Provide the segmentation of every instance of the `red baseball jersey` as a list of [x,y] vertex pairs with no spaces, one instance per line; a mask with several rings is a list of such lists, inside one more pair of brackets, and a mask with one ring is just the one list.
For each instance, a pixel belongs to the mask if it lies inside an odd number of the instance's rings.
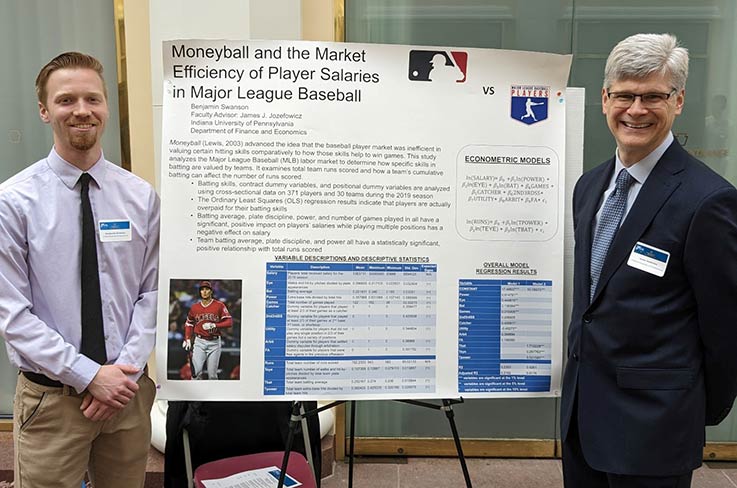
[[[220,329],[227,328],[232,326],[232,318],[225,304],[219,300],[213,299],[206,307],[200,302],[196,303],[190,308],[185,325],[185,339],[191,339],[194,334],[207,338],[212,338],[220,336]],[[202,325],[209,322],[214,323],[218,328],[206,332]]]

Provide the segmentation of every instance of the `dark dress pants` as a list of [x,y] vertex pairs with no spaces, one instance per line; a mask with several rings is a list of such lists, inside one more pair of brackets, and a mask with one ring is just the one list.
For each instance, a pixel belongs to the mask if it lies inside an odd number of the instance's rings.
[[577,415],[577,402],[575,403],[567,438],[563,440],[562,455],[564,482],[565,488],[687,488],[691,487],[692,472],[676,476],[642,476],[622,475],[598,471],[589,466],[585,459],[580,442]]

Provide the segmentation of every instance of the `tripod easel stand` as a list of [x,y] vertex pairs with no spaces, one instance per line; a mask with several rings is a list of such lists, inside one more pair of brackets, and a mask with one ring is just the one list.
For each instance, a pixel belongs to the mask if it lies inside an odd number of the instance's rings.
[[[444,411],[449,422],[467,488],[473,488],[455,422],[452,405],[462,403],[464,399],[460,399],[443,399],[440,405],[427,402],[412,400],[395,400],[400,402],[421,407]],[[277,488],[283,488],[289,455],[291,451],[297,426],[308,417],[315,415],[322,411],[347,402],[345,401],[337,401],[310,411],[305,411],[300,401],[293,402],[288,435]],[[348,488],[353,488],[354,451],[355,435],[356,401],[352,400],[350,404],[350,416],[349,449],[348,453],[349,465]],[[304,430],[304,438],[309,437]]]

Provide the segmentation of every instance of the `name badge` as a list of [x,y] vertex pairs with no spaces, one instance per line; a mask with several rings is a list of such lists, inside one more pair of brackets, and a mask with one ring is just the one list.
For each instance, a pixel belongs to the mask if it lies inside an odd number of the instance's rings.
[[130,241],[132,238],[132,233],[130,221],[126,220],[99,220],[99,231],[100,241],[103,242]]
[[637,242],[634,247],[627,263],[630,266],[654,275],[660,277],[664,276],[668,263],[670,257],[670,253],[666,251],[641,242]]

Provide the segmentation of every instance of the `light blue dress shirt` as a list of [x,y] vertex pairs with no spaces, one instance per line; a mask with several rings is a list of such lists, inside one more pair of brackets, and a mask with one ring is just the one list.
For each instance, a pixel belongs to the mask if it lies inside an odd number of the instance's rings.
[[[673,132],[669,132],[664,141],[643,159],[630,166],[627,170],[634,179],[629,191],[624,214],[620,226],[625,220],[627,215],[638,195],[640,190],[653,169],[662,156],[674,140]],[[620,158],[617,150],[615,154],[615,162],[614,171],[610,179],[609,185],[603,194],[599,204],[599,208],[596,215],[596,225],[598,225],[603,208],[603,203],[614,190],[617,176],[621,170],[625,168]]]
[[[83,392],[101,366],[79,352],[81,341],[81,211],[79,178],[82,171],[64,160],[52,149],[48,157],[37,162],[0,185],[0,332],[5,341],[10,361],[21,370],[41,373]],[[107,161],[102,156],[88,172],[92,177],[89,194],[96,224],[98,261],[108,364],[131,364],[143,370],[154,346],[158,279],[159,199],[152,187],[142,179]],[[100,220],[130,221],[131,240],[101,242]]]

